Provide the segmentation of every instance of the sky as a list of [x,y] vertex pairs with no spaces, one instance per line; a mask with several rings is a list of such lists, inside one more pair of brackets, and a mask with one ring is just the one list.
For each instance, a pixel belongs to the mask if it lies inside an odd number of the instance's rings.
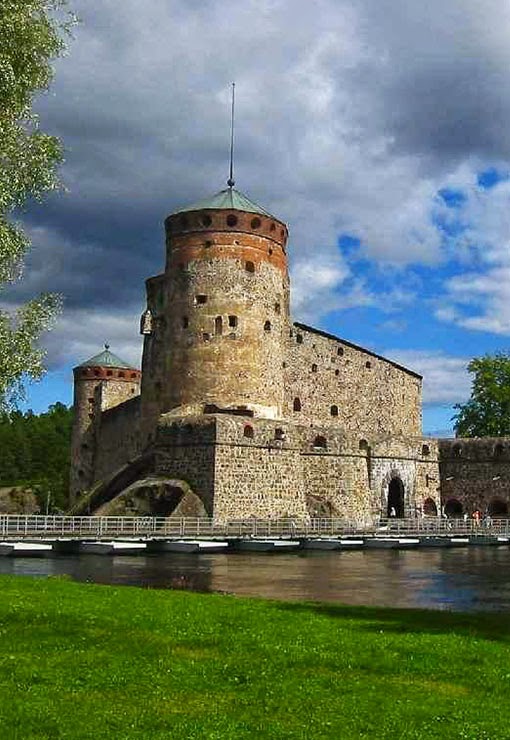
[[54,330],[44,337],[49,371],[43,382],[29,386],[26,406],[38,411],[58,400],[72,403],[72,367],[95,354],[107,340],[115,354],[140,365],[139,316],[145,306],[144,279],[162,271],[164,254],[163,220],[174,209],[223,189],[228,176],[230,83],[236,81],[236,187],[288,224],[293,317],[385,355],[424,375],[424,432],[451,434],[453,405],[469,398],[470,380],[466,367],[471,357],[509,349],[510,319],[510,4],[503,0],[432,0],[418,4],[407,0],[95,0],[70,0],[80,19],[66,57],[55,63],[55,78],[49,92],[36,100],[42,129],[62,137],[66,160],[61,172],[66,189],[39,205],[31,204],[20,217],[34,244],[22,280],[2,293],[2,305],[10,308],[42,291],[61,291],[65,299],[64,311]]

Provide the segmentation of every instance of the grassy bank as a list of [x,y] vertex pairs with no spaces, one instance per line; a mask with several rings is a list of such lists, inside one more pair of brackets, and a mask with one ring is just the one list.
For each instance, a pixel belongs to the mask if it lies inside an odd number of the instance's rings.
[[240,599],[234,597],[78,584],[58,579],[38,580],[0,577],[0,731],[2,739],[93,738],[122,740],[148,738],[431,738],[507,739],[510,735],[510,621],[506,615],[457,615],[449,613],[364,608]]

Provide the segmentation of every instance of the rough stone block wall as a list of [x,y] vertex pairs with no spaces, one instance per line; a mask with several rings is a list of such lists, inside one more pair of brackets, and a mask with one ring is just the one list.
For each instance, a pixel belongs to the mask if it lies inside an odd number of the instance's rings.
[[105,478],[141,453],[140,432],[140,395],[135,397],[105,411],[101,414],[96,437],[97,443],[94,470],[94,480],[99,481]]
[[216,422],[214,416],[191,417],[176,417],[169,414],[161,416],[154,445],[155,453],[155,475],[185,481],[204,504],[208,515],[212,517],[215,482],[215,456]]
[[[217,441],[215,463],[214,519],[219,522],[252,518],[263,519],[293,518],[303,520],[308,519],[300,454],[300,430],[270,420],[244,419],[237,417],[217,417]],[[252,436],[245,436],[247,430]]]
[[478,509],[484,514],[489,512],[495,516],[510,513],[510,438],[487,438],[465,439],[439,440],[440,458],[441,493],[442,505],[451,515],[456,501],[460,506],[459,515],[465,512],[469,514]]
[[[341,429],[358,433],[362,437],[386,433],[408,436],[421,435],[421,378],[416,374],[368,351],[300,324],[295,323],[287,338],[285,361],[285,416],[300,424],[306,423],[334,425]],[[298,398],[301,410],[296,412],[294,404]]]

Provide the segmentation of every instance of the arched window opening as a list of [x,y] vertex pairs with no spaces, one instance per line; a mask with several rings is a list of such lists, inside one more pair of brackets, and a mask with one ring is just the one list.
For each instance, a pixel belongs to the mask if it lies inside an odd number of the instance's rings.
[[390,480],[388,491],[387,514],[388,518],[400,518],[404,517],[404,486],[402,481],[399,477],[395,477]]
[[296,397],[293,402],[293,411],[296,412],[300,412],[302,407],[301,408],[301,403],[300,399]]
[[245,425],[244,427],[243,434],[245,438],[252,439],[254,438],[254,430],[252,426],[250,425]]
[[245,264],[245,270],[249,273],[254,273],[255,271],[255,266],[253,262],[251,261],[247,261]]
[[134,379],[137,377],[136,373],[131,373],[131,378]]
[[430,497],[424,500],[423,507],[423,514],[426,516],[437,516],[437,507],[435,501]]
[[229,315],[228,320],[229,327],[234,328],[236,328],[238,324],[238,321],[237,316],[231,315]]
[[107,377],[111,377],[113,374],[114,373],[110,370],[106,370],[108,371],[106,373]]
[[339,369],[335,369],[335,376],[339,376],[340,372]]
[[298,344],[302,344],[303,342],[303,336],[299,334],[297,335],[296,336],[296,341]]
[[201,222],[204,227],[209,227],[212,223],[212,219],[210,215],[207,214],[202,217]]
[[273,250],[270,246],[268,249],[268,255],[271,256],[272,256],[273,252]]
[[272,327],[271,326],[271,322],[268,320],[266,320],[264,324],[264,331],[266,332],[270,332]]
[[283,441],[285,438],[285,434],[283,429],[281,428],[276,428],[274,434],[274,439],[277,441]]
[[369,444],[368,446],[368,441],[365,439],[360,439],[359,442],[359,450],[364,451],[368,450]]
[[94,369],[94,374],[96,377],[100,375],[100,371],[98,369]]
[[496,498],[490,501],[488,508],[488,512],[490,516],[495,517],[508,517],[508,506],[506,502],[500,499]]
[[118,377],[120,378],[124,378],[125,377],[125,373],[123,371],[119,371],[118,373]]
[[368,369],[372,368],[370,367],[372,366],[370,361],[366,361],[365,366]]
[[252,229],[256,229],[260,228],[261,224],[261,222],[260,218],[256,217],[255,217],[251,220],[251,224],[250,224]]
[[316,449],[327,449],[327,441],[325,437],[321,435],[317,435],[319,436],[316,436],[313,443],[313,447]]
[[228,227],[233,227],[237,225],[238,221],[238,217],[233,214],[229,214],[226,219]]
[[332,417],[338,417],[338,413],[339,413],[337,405],[332,405],[330,408],[330,413]]
[[318,369],[318,367],[316,363],[312,364],[311,369],[312,373],[317,373]]
[[423,446],[422,444],[422,455],[424,456],[428,456],[430,453],[430,448],[428,444],[424,444]]
[[343,356],[344,353],[344,349],[342,347],[338,347],[337,350],[337,356]]
[[223,326],[222,317],[218,315],[215,319],[215,335],[217,336],[221,336],[223,331]]
[[463,512],[463,507],[461,503],[458,499],[452,498],[446,501],[444,508],[444,512],[446,516],[451,517],[458,517],[462,516]]

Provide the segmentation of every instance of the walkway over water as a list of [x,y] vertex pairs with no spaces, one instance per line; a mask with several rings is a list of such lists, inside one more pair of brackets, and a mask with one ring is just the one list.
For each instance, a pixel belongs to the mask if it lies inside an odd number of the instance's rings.
[[472,537],[510,536],[510,519],[491,519],[479,524],[461,519],[423,518],[381,520],[374,524],[331,518],[324,518],[301,521],[291,519],[269,520],[245,520],[219,524],[208,518],[193,518],[81,516],[0,515],[0,539],[28,540],[66,538],[81,540],[90,538],[95,540],[121,538],[154,539],[218,538],[237,539],[266,537],[292,539],[314,539],[332,536],[355,536],[368,538],[395,537],[437,537],[466,536]]

